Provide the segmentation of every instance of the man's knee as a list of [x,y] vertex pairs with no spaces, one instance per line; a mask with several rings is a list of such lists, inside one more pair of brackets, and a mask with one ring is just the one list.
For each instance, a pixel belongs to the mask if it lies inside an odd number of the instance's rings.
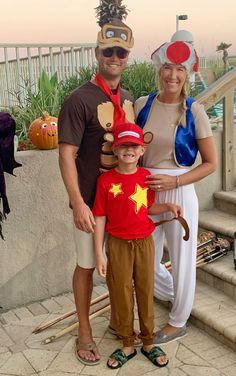
[[75,270],[74,269],[74,274],[75,274],[79,275],[78,274],[89,277],[93,276],[93,271],[94,273],[95,268],[84,268],[80,266],[77,263]]

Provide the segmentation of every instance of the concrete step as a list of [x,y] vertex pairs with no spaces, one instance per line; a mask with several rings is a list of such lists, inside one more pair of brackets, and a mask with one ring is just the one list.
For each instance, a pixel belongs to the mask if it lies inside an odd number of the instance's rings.
[[234,234],[236,230],[236,215],[226,213],[222,211],[217,209],[212,209],[214,210],[200,211],[199,216],[199,226],[200,228],[210,230],[218,234],[224,235],[227,237],[234,238]]
[[[236,351],[236,301],[233,300],[224,293],[205,283],[198,280],[197,283],[194,305],[191,314],[190,320],[192,323],[235,351]],[[217,261],[220,262],[221,258]]]
[[[189,321],[206,332],[214,338],[235,351],[236,351],[236,271],[234,267],[234,262],[233,251],[229,250],[227,254],[216,260],[203,266],[197,268],[197,280],[195,298],[193,307]],[[167,302],[160,302],[170,308],[171,304]]]
[[236,271],[234,267],[233,252],[229,250],[226,255],[214,261],[203,266],[197,268],[197,280],[206,284],[209,286],[214,288],[225,294],[236,302]]
[[[233,251],[231,249],[227,254],[218,259],[213,262],[197,268],[197,281],[194,305],[191,313],[190,320],[193,324],[206,332],[220,342],[236,351],[236,271],[234,267]],[[208,211],[201,211],[199,219],[199,233],[206,229],[214,232],[218,235],[221,235],[232,241],[236,230],[236,215],[226,213],[217,209]]]
[[214,193],[214,195],[215,207],[220,210],[229,214],[236,215],[236,190],[232,191],[230,191],[228,192],[222,191]]

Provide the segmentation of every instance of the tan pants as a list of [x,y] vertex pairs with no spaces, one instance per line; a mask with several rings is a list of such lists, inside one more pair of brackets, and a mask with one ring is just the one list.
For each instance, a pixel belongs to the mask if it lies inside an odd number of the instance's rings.
[[123,346],[132,346],[134,342],[134,306],[133,285],[135,290],[137,303],[140,326],[140,337],[145,345],[153,344],[154,316],[153,308],[154,278],[154,247],[153,240],[151,235],[143,239],[126,240],[114,237],[109,235],[107,246],[107,251],[108,267],[110,275],[110,286],[113,290],[113,295],[115,298],[115,304],[118,312],[119,322],[116,328],[117,334],[123,337]]

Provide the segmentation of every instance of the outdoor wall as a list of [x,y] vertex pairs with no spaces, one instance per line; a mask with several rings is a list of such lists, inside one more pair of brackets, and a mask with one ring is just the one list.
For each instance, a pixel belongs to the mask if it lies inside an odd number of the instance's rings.
[[[71,285],[72,275],[75,263],[74,249],[71,220],[71,212],[68,206],[67,194],[63,185],[58,165],[58,150],[46,151],[33,150],[35,151],[16,152],[16,160],[22,163],[22,167],[15,170],[15,176],[6,175],[7,190],[11,211],[3,226],[5,241],[0,240],[0,305],[4,310],[10,308],[56,295],[64,292],[71,291]],[[216,191],[221,190],[221,132],[217,131],[213,133],[217,144],[219,162],[217,171],[203,181],[196,184],[196,189],[199,199],[201,209],[209,209],[213,207],[212,195]]]
[[75,261],[72,237],[71,218],[71,211],[68,207],[68,199],[60,174],[58,164],[58,150],[46,151],[35,150],[33,151],[16,152],[15,156],[16,160],[22,163],[22,167],[13,170],[16,176],[6,175],[7,192],[11,211],[3,225],[5,241],[0,240],[0,305],[4,309],[56,295],[66,291],[71,291],[71,279]]

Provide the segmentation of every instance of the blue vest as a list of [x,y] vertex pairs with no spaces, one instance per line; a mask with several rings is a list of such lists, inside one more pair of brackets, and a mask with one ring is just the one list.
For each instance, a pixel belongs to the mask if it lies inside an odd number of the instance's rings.
[[[186,127],[183,127],[181,124],[177,125],[175,133],[175,144],[174,157],[176,164],[180,167],[184,167],[191,166],[194,164],[198,151],[198,146],[196,141],[195,132],[195,124],[193,115],[191,111],[191,106],[195,99],[191,97],[187,97],[186,102],[187,109],[186,110]],[[151,93],[148,97],[148,99],[144,107],[140,111],[137,118],[136,123],[142,128],[144,127],[146,122],[154,99],[157,95],[157,93]]]

